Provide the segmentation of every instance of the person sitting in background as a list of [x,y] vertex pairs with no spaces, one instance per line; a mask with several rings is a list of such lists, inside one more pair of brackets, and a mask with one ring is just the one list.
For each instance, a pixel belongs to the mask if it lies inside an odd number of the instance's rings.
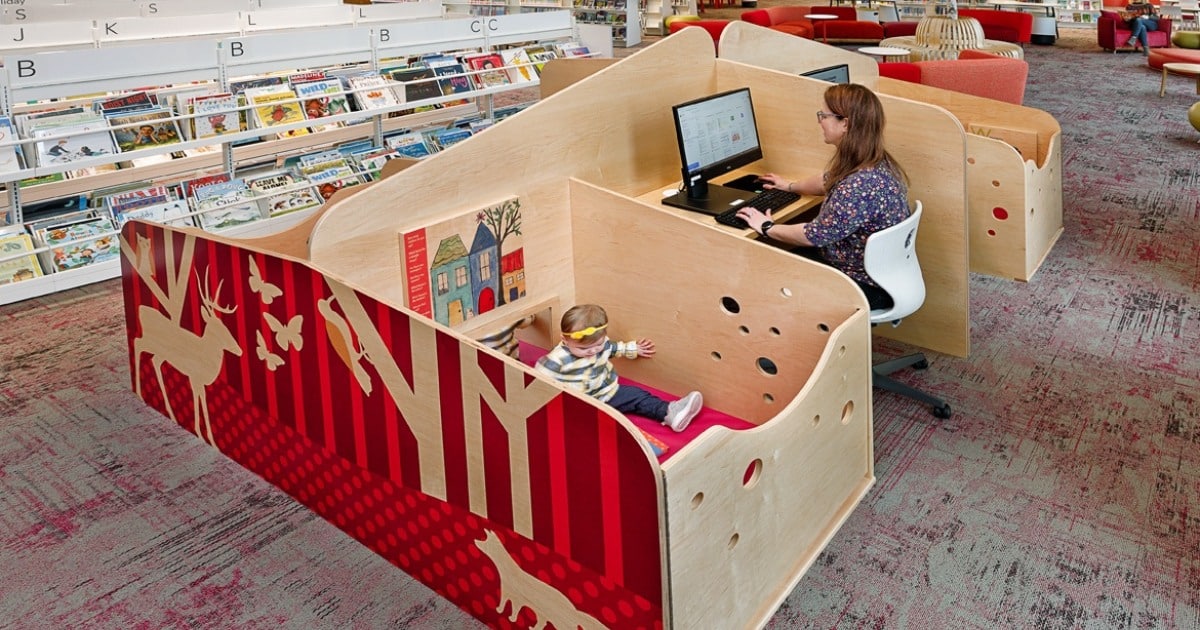
[[835,152],[824,173],[796,182],[768,173],[761,177],[766,188],[778,188],[807,195],[825,195],[819,214],[809,223],[775,224],[768,214],[751,207],[740,208],[737,213],[752,229],[780,243],[800,247],[796,252],[842,271],[858,284],[872,309],[890,308],[893,299],[867,275],[864,264],[864,255],[867,238],[873,233],[899,223],[909,216],[906,176],[897,162],[884,148],[883,135],[885,120],[882,104],[872,91],[860,84],[834,84],[824,92],[825,111],[815,112],[825,143],[835,145]]
[[635,414],[658,421],[678,432],[683,431],[700,410],[703,404],[701,393],[694,391],[674,402],[668,402],[636,386],[618,383],[618,376],[610,360],[614,356],[627,358],[652,357],[655,353],[655,344],[649,339],[620,342],[611,341],[605,332],[608,322],[606,311],[595,303],[572,306],[563,315],[560,323],[562,342],[537,361],[537,371],[572,389],[591,396],[626,414]]
[[1131,32],[1131,36],[1125,44],[1131,47],[1136,47],[1137,42],[1141,44],[1144,54],[1148,55],[1149,51],[1147,31],[1154,31],[1158,29],[1158,18],[1153,4],[1136,2],[1128,5],[1121,15]]

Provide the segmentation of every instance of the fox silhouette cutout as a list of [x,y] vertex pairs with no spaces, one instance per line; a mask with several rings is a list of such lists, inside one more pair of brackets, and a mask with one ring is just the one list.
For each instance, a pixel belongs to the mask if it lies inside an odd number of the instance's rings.
[[502,614],[507,604],[513,603],[509,620],[515,623],[522,608],[529,608],[537,618],[530,630],[543,630],[549,622],[557,630],[602,630],[607,627],[595,618],[578,610],[564,594],[521,569],[507,551],[494,532],[486,529],[484,539],[475,541],[476,546],[491,559],[496,567],[500,584],[500,596],[496,612]]

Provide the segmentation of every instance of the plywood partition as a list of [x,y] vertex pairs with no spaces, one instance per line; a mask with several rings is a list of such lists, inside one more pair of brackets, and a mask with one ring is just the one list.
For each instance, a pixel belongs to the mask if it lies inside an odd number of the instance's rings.
[[[969,353],[968,271],[965,157],[965,134],[957,121],[941,108],[904,99],[880,95],[887,116],[886,145],[908,174],[911,200],[920,200],[926,210],[918,239],[918,252],[927,285],[926,305],[897,328],[879,328],[876,333],[950,355],[965,356]],[[780,71],[729,61],[724,58],[718,60],[720,90],[751,84],[764,155],[762,168],[792,177],[822,172],[832,155],[832,147],[824,144],[814,113],[823,107],[822,95],[828,84]]]
[[[692,220],[582,182],[572,182],[572,223],[589,227],[576,231],[573,238],[577,300],[603,304],[609,312],[613,339],[652,338],[659,349],[653,360],[622,362],[622,373],[681,395],[693,389],[701,390],[709,406],[760,425],[780,413],[807,383],[830,342],[830,331],[868,307],[851,280],[823,265]],[[862,403],[870,392],[861,389],[856,396]]]
[[968,180],[970,211],[971,270],[978,273],[1021,280],[1030,280],[1062,232],[1062,194],[1061,127],[1051,115],[1041,110],[922,85],[880,78],[877,88],[880,92],[941,105],[957,117],[968,132]]
[[[567,221],[567,177],[578,177],[626,194],[640,193],[680,177],[669,105],[711,92],[715,86],[713,46],[706,32],[676,34],[540,102],[483,133],[380,182],[327,212],[312,233],[311,260],[332,272],[354,279],[366,289],[402,304],[398,235],[403,229],[448,214],[486,206],[514,195],[521,200],[528,233],[548,243],[568,243],[571,226]],[[554,285],[536,289],[570,294],[569,249],[533,244],[527,247],[525,262],[532,275],[549,276],[538,271],[556,270]],[[654,86],[645,90],[628,89],[633,86]]]
[[782,70],[796,74],[844,63],[848,65],[851,81],[872,87],[878,75],[878,61],[866,55],[778,31],[743,21],[734,21],[723,30],[719,45],[720,57],[754,65]]

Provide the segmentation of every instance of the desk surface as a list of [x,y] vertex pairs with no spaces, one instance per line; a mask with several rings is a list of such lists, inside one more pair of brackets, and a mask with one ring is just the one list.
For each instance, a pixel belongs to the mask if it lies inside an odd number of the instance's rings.
[[[663,204],[662,200],[668,191],[678,191],[681,182],[673,182],[657,188],[636,197],[640,201],[657,205],[670,213],[712,226],[732,234],[752,238],[758,238],[759,234],[751,229],[740,229],[719,223],[711,216],[703,213],[695,212]],[[782,209],[777,210],[772,213],[772,220],[779,224],[795,218],[820,205],[824,197],[803,195],[800,200]],[[730,176],[722,177],[722,181],[730,181],[755,170],[745,171],[739,170],[733,172]]]

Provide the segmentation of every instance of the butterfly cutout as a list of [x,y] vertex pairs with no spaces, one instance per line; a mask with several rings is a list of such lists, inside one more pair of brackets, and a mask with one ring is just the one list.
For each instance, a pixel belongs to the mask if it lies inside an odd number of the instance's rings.
[[286,325],[282,323],[270,313],[264,313],[263,316],[270,329],[275,335],[276,345],[283,350],[287,350],[289,345],[297,351],[301,350],[303,345],[303,339],[301,335],[303,316],[299,314],[292,317]]
[[271,304],[275,298],[282,295],[282,290],[275,285],[263,280],[261,273],[253,256],[248,256],[250,275],[249,282],[251,290],[255,293],[259,293],[264,304]]
[[280,356],[273,353],[267,348],[265,339],[261,331],[256,331],[256,338],[257,342],[256,349],[257,357],[266,363],[267,367],[270,371],[275,371],[278,367],[284,363],[284,359]]

